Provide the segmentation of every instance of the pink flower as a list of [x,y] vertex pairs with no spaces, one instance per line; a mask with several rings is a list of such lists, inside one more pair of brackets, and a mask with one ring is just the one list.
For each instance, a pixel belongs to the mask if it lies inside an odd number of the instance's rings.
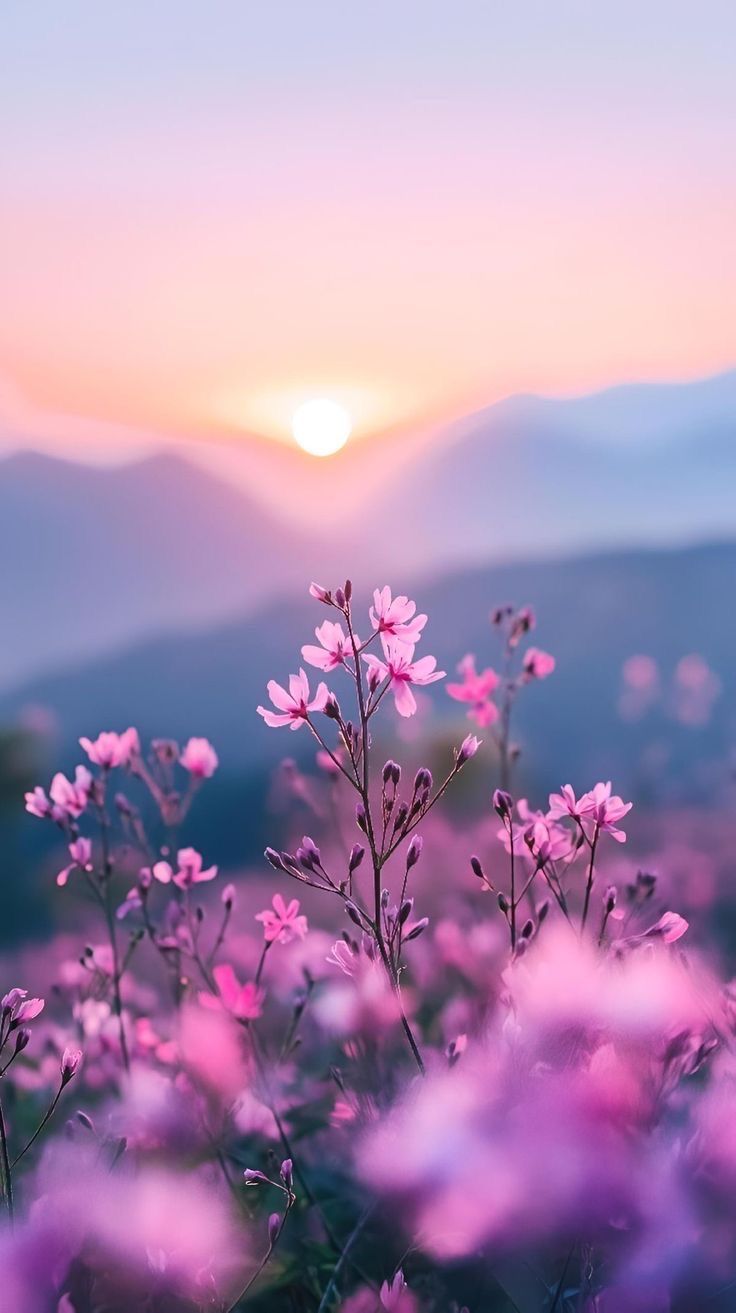
[[282,896],[277,893],[272,900],[272,909],[267,909],[256,915],[255,919],[263,924],[265,941],[269,943],[276,942],[286,944],[296,937],[303,938],[307,934],[308,925],[306,916],[299,914],[300,902],[294,898],[287,904]]
[[180,888],[184,889],[198,883],[210,881],[217,876],[218,870],[216,864],[203,870],[203,860],[199,852],[190,847],[177,851],[177,858],[178,868],[175,872],[169,862],[163,861],[155,863],[152,869],[152,873],[155,879],[164,884],[173,882]]
[[199,995],[199,1001],[206,1009],[218,1011],[224,1010],[240,1020],[256,1020],[261,1014],[265,991],[252,982],[239,983],[233,968],[230,964],[222,964],[215,967],[212,973],[218,992],[217,996],[202,991]]
[[344,657],[352,655],[352,646],[341,625],[327,620],[315,629],[315,634],[321,646],[306,645],[301,648],[303,659],[311,665],[323,671],[328,672],[344,664]]
[[583,808],[587,805],[586,800],[589,795],[583,795],[577,801],[573,788],[569,783],[561,787],[560,794],[549,794],[549,808],[548,817],[553,820],[568,817],[578,821],[581,817]]
[[91,870],[92,845],[90,838],[80,837],[68,845],[68,850],[73,861],[57,874],[56,882],[59,887],[65,886],[72,871],[76,869],[85,870]]
[[131,727],[122,734],[111,732],[101,732],[94,741],[82,736],[79,741],[92,763],[103,768],[109,769],[123,765],[128,765],[132,757],[140,754],[140,744],[137,731]]
[[27,990],[19,988],[13,988],[0,1000],[0,1007],[10,1022],[12,1029],[36,1018],[44,1009],[45,1001],[40,998],[28,998]]
[[487,727],[498,719],[498,709],[490,699],[500,681],[496,672],[490,667],[479,673],[476,669],[474,655],[468,654],[462,659],[457,668],[463,679],[463,683],[452,683],[447,685],[447,693],[456,700],[470,705],[468,716],[481,726]]
[[405,644],[413,648],[419,639],[427,619],[427,615],[415,615],[417,605],[402,594],[393,599],[389,586],[385,586],[382,590],[374,590],[374,604],[369,613],[374,630],[383,635],[392,637],[396,642]]
[[334,943],[326,959],[328,963],[338,966],[345,975],[353,977],[357,974],[360,962],[360,956],[345,940],[341,939]]
[[31,814],[42,819],[50,816],[53,810],[53,805],[43,789],[37,785],[33,790],[25,793],[25,809]]
[[540,649],[532,647],[525,652],[523,660],[523,672],[530,679],[543,679],[552,674],[556,666],[556,662],[554,657]]
[[60,1063],[60,1067],[62,1079],[65,1084],[74,1077],[80,1066],[83,1056],[82,1051],[78,1048],[74,1046],[67,1046],[63,1052]]
[[435,671],[436,659],[428,655],[416,662],[412,661],[414,650],[413,646],[406,646],[399,642],[384,639],[384,661],[371,654],[364,655],[364,660],[379,681],[388,678],[397,710],[402,717],[408,717],[414,714],[417,704],[410,685],[424,686],[443,678],[445,671]]
[[206,738],[196,737],[191,737],[185,746],[179,759],[180,765],[194,777],[200,779],[208,779],[212,777],[219,764],[218,756],[211,744]]
[[579,804],[583,818],[592,821],[601,833],[607,833],[618,842],[625,842],[626,836],[624,832],[616,827],[616,823],[631,810],[633,803],[624,803],[620,797],[611,793],[611,782],[599,783],[581,799]]
[[292,730],[298,729],[306,720],[310,712],[324,710],[329,694],[327,687],[323,682],[319,684],[314,697],[311,701],[308,677],[301,668],[299,674],[289,676],[289,693],[274,680],[268,681],[267,690],[272,702],[277,709],[277,714],[260,706],[256,709],[269,727],[280,727],[289,725]]
[[665,943],[673,943],[680,939],[687,931],[689,927],[688,921],[677,913],[667,910],[649,930],[645,932],[644,937],[661,937]]
[[74,782],[69,781],[62,773],[57,773],[53,778],[49,791],[51,799],[63,816],[68,816],[76,819],[82,814],[87,805],[93,781],[89,770],[81,765],[76,768]]

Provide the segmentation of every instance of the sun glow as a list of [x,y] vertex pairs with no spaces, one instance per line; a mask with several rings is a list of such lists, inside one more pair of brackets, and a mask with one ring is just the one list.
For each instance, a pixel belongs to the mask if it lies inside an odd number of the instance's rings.
[[345,446],[353,427],[351,417],[347,410],[338,403],[329,399],[320,398],[307,401],[298,406],[292,417],[292,433],[297,444],[308,454],[318,457],[330,456]]

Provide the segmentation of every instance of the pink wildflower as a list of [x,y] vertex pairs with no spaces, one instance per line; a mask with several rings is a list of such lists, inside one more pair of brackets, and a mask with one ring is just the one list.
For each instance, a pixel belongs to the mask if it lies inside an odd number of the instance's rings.
[[300,902],[294,898],[287,904],[282,896],[278,893],[273,896],[271,909],[266,909],[256,915],[255,919],[263,924],[265,942],[270,943],[277,942],[286,944],[296,937],[303,938],[307,934],[308,924],[306,916],[299,914]]
[[92,763],[105,769],[109,769],[128,764],[133,756],[140,754],[140,744],[137,731],[131,727],[121,734],[109,731],[100,733],[95,741],[83,736],[79,741]]
[[430,655],[413,662],[414,648],[397,641],[384,640],[384,661],[371,654],[364,655],[364,660],[378,680],[389,679],[397,710],[402,717],[409,717],[415,713],[417,705],[411,689],[410,685],[423,686],[443,678],[445,671],[435,671],[436,659]]
[[83,813],[87,805],[93,781],[91,774],[87,768],[81,765],[76,767],[74,783],[70,781],[61,773],[57,773],[53,778],[49,791],[51,800],[55,805],[61,815],[76,819]]
[[265,991],[251,981],[240,984],[232,966],[228,964],[222,964],[215,967],[212,973],[218,992],[217,996],[201,991],[199,997],[200,1004],[210,1010],[218,1011],[223,1010],[240,1020],[255,1020],[261,1015]]
[[323,711],[329,695],[327,687],[323,682],[319,684],[314,697],[311,701],[308,677],[301,668],[299,674],[289,676],[289,693],[274,680],[268,681],[267,690],[272,702],[277,709],[277,714],[259,705],[257,709],[269,727],[280,727],[289,725],[292,730],[298,729],[306,720],[310,712]]
[[91,869],[92,844],[90,838],[80,837],[68,845],[69,854],[72,858],[72,862],[59,872],[55,881],[60,888],[65,886],[72,871],[77,869],[87,871]]
[[553,820],[568,817],[578,821],[583,813],[583,808],[587,806],[586,800],[589,795],[584,795],[578,800],[571,785],[567,784],[561,787],[560,794],[549,794],[549,807],[548,818]]
[[611,794],[611,782],[599,783],[580,800],[580,806],[583,817],[592,821],[601,833],[608,833],[616,842],[625,842],[626,836],[622,830],[618,829],[616,823],[631,810],[633,803],[624,803],[620,796]]
[[467,715],[480,726],[486,727],[494,723],[498,717],[498,709],[490,698],[500,682],[498,674],[490,667],[479,673],[476,669],[474,656],[468,653],[459,664],[457,670],[462,677],[463,683],[451,683],[447,685],[447,692],[453,699],[471,705]]
[[304,645],[301,650],[303,658],[307,663],[323,671],[328,672],[343,665],[346,656],[352,656],[352,645],[340,624],[327,620],[314,630],[320,646]]
[[525,652],[523,660],[523,672],[530,679],[544,679],[554,672],[556,664],[554,657],[540,649],[532,647]]
[[28,990],[15,987],[8,992],[0,1002],[2,1011],[10,1021],[11,1030],[36,1018],[44,1010],[45,1000],[36,997],[28,998]]
[[31,814],[39,818],[43,819],[51,815],[53,808],[53,804],[44,791],[40,786],[36,786],[33,790],[25,793],[25,809]]
[[673,943],[680,939],[687,931],[689,927],[688,921],[677,913],[667,910],[650,929],[646,931],[644,937],[660,937],[666,943]]
[[427,619],[427,615],[415,615],[417,605],[403,594],[392,599],[391,589],[387,586],[382,589],[374,591],[374,604],[369,613],[374,630],[393,639],[399,643],[405,644],[413,648],[419,639]]
[[198,737],[191,737],[183,749],[179,761],[181,766],[197,779],[208,779],[212,777],[219,764],[219,760],[214,748],[206,738]]
[[190,847],[178,850],[177,855],[178,870],[174,871],[170,863],[166,861],[156,862],[151,870],[155,879],[164,884],[172,882],[180,888],[184,889],[198,883],[210,881],[217,876],[218,869],[216,865],[203,869],[203,860],[201,854],[194,849]]

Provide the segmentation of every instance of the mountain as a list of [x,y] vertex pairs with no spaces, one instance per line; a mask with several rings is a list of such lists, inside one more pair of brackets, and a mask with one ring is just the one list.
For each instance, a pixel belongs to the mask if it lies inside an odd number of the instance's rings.
[[[552,680],[528,690],[521,701],[519,724],[533,778],[546,787],[567,778],[579,784],[613,775],[621,786],[640,789],[647,785],[647,762],[656,747],[658,788],[706,791],[724,782],[736,728],[736,631],[726,604],[736,577],[736,543],[677,550],[645,550],[482,567],[457,572],[419,588],[415,595],[430,618],[422,646],[450,673],[466,651],[474,651],[481,663],[496,664],[498,655],[489,619],[489,608],[503,601],[534,605],[539,620],[535,641],[556,655],[558,667]],[[269,731],[255,713],[270,677],[282,680],[300,664],[299,649],[327,613],[305,595],[304,583],[291,599],[212,630],[165,636],[60,675],[33,680],[0,699],[0,721],[10,721],[29,705],[49,707],[59,723],[55,753],[70,767],[79,758],[78,735],[135,723],[146,736],[208,735],[218,747],[224,774],[260,773],[284,754],[312,754],[308,735]],[[634,653],[656,658],[666,683],[682,656],[700,653],[723,685],[715,713],[703,726],[675,723],[660,707],[636,724],[622,722],[618,705],[623,663]],[[429,732],[463,734],[466,721],[439,684],[432,692]],[[397,571],[392,583],[413,588],[412,581]]]
[[387,521],[400,519],[406,540],[415,545],[414,560],[431,545],[432,558],[449,563],[473,562],[480,557],[530,557],[543,552],[577,552],[636,544],[674,544],[736,534],[736,370],[713,379],[682,385],[631,385],[565,401],[519,395],[457,423],[395,486],[383,509]]
[[439,573],[489,560],[531,559],[627,546],[684,543],[736,535],[736,372],[696,383],[622,387],[571,400],[516,396],[432,434],[394,435],[354,444],[328,462],[315,461],[281,444],[245,439],[231,450],[217,452],[224,478],[203,467],[215,450],[199,446],[196,465],[186,448],[118,468],[95,468],[29,453],[0,460],[0,606],[4,640],[0,648],[0,689],[186,625],[206,629],[219,620],[248,611],[288,589],[298,591],[304,579],[346,573],[396,578],[396,560],[405,576],[432,581]]
[[118,647],[144,634],[187,625],[207,624],[261,600],[294,578],[293,563],[306,551],[306,537],[283,525],[276,526],[258,504],[175,455],[162,455],[119,468],[89,467],[32,453],[17,454],[0,463],[0,557],[6,565],[0,576],[0,613],[3,619],[3,642],[0,648],[0,686]]

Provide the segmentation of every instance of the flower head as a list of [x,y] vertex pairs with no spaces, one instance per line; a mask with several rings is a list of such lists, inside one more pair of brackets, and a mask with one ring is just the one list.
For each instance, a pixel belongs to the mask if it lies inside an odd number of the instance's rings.
[[489,726],[498,719],[498,710],[491,698],[500,681],[497,673],[489,667],[480,672],[476,671],[475,657],[468,653],[458,665],[457,669],[462,678],[462,682],[447,683],[447,692],[454,699],[469,705],[468,716],[480,726]]
[[632,809],[632,802],[625,803],[618,795],[612,795],[610,781],[605,783],[600,782],[584,796],[580,803],[582,817],[594,824],[600,833],[607,833],[618,842],[625,842],[626,834],[618,828],[616,823]]
[[523,672],[528,679],[545,679],[555,670],[556,662],[554,657],[540,649],[531,646],[524,654],[523,663]]
[[306,720],[310,712],[323,711],[329,695],[328,689],[323,682],[318,685],[314,698],[310,700],[310,692],[308,679],[304,670],[300,669],[299,673],[289,676],[289,693],[274,680],[268,681],[267,690],[273,704],[277,709],[276,713],[261,706],[256,709],[269,727],[282,727],[287,725],[293,730],[298,729]]
[[186,744],[179,759],[180,765],[196,779],[208,779],[212,777],[219,764],[219,760],[214,748],[206,738],[198,737],[191,737]]
[[301,650],[303,659],[309,664],[323,671],[328,672],[343,665],[346,654],[352,657],[352,645],[340,624],[327,620],[314,630],[320,646],[304,645]]
[[419,639],[427,619],[427,615],[415,615],[417,605],[402,594],[393,599],[391,589],[386,586],[374,592],[374,604],[369,613],[374,630],[393,639],[399,643],[414,647]]
[[79,741],[91,762],[105,769],[109,769],[128,764],[134,756],[140,754],[140,742],[136,728],[129,727],[122,735],[111,731],[101,733],[93,740],[83,736]]
[[84,811],[88,803],[93,783],[92,776],[87,768],[81,765],[76,768],[74,782],[70,781],[62,773],[58,773],[54,776],[49,790],[50,798],[61,817],[78,818]]
[[201,854],[193,848],[190,847],[177,851],[177,868],[175,872],[170,863],[166,861],[156,862],[152,868],[152,874],[155,879],[164,884],[172,882],[184,890],[194,884],[210,881],[216,877],[218,872],[218,867],[214,865],[208,868],[203,868],[203,860]]
[[379,681],[388,677],[397,710],[401,716],[408,717],[414,714],[417,706],[415,698],[411,690],[411,685],[424,686],[444,677],[445,671],[436,671],[436,658],[429,655],[413,662],[414,648],[394,640],[384,640],[384,661],[372,654],[364,654],[364,660]]
[[308,925],[306,916],[299,914],[300,902],[294,898],[287,904],[282,896],[277,893],[272,900],[272,909],[266,909],[256,915],[255,919],[263,924],[265,942],[270,943],[277,942],[286,944],[296,937],[303,938],[307,934]]
[[228,964],[221,964],[214,968],[212,974],[217,990],[217,995],[203,992],[199,993],[199,1002],[206,1008],[217,1011],[223,1010],[240,1020],[255,1020],[261,1015],[265,991],[251,981],[243,983],[239,982],[232,966]]
[[81,836],[67,846],[72,859],[71,863],[61,870],[56,877],[56,882],[59,887],[65,886],[71,873],[75,870],[87,871],[91,869],[92,843],[90,839]]

